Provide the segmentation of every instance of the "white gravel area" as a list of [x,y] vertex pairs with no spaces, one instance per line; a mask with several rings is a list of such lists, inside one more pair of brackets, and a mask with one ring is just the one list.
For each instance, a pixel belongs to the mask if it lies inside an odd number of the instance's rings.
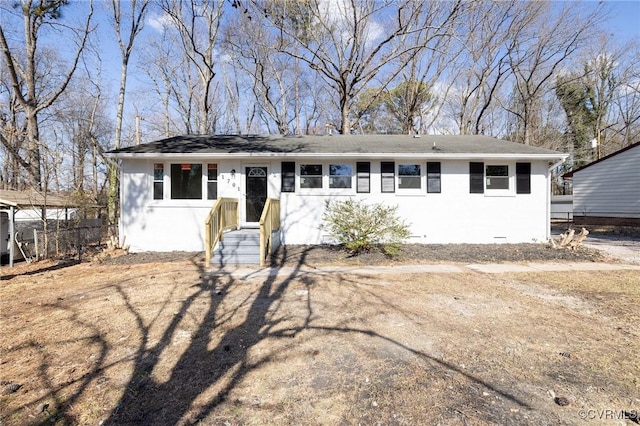
[[602,251],[607,255],[620,261],[626,263],[640,265],[640,239],[626,236],[606,234],[590,234],[583,244],[586,247],[596,249]]

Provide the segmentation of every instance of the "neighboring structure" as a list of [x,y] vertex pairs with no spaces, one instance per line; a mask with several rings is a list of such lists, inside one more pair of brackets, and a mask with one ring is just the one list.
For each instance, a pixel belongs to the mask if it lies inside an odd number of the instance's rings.
[[120,236],[133,251],[205,250],[205,220],[217,197],[238,199],[239,227],[256,228],[267,198],[279,200],[280,238],[284,244],[315,244],[332,241],[322,227],[322,215],[326,200],[337,200],[349,197],[396,205],[400,216],[410,224],[412,243],[449,243],[540,242],[549,239],[550,164],[565,160],[566,154],[482,136],[332,135],[319,136],[181,136],[112,151],[108,155],[120,161],[120,191],[121,195]]
[[552,221],[563,222],[571,222],[573,219],[573,195],[551,195],[551,212],[550,217]]
[[[16,233],[25,229],[19,225],[42,221],[43,213],[48,220],[67,220],[70,214],[75,212],[76,208],[68,198],[52,194],[44,194],[32,191],[0,190],[0,258],[8,258],[7,262],[12,266],[14,261],[24,257],[16,240]],[[30,235],[23,235],[24,241],[33,243],[34,239],[32,231]]]
[[562,176],[573,181],[573,218],[575,224],[586,225],[640,226],[640,142],[638,142]]

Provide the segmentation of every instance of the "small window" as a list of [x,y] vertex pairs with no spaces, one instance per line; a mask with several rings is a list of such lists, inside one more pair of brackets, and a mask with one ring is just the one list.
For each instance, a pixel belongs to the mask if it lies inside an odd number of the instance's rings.
[[427,193],[441,193],[441,162],[427,162]]
[[470,182],[470,193],[484,193],[484,162],[471,162],[469,170]]
[[507,165],[486,165],[486,190],[493,190],[497,189],[500,190],[509,189],[509,174]]
[[217,185],[218,169],[217,164],[213,163],[209,163],[207,166],[207,199],[212,200],[217,199]]
[[381,192],[386,193],[391,193],[395,191],[395,162],[381,162]]
[[352,165],[348,164],[329,164],[329,188],[333,188],[346,189],[352,187]]
[[516,163],[516,194],[531,194],[531,163]]
[[357,162],[356,166],[357,170],[357,193],[370,193],[370,162]]
[[295,192],[295,162],[281,162],[281,192]]
[[154,166],[153,189],[153,200],[160,200],[164,198],[164,164],[160,163],[155,163]]
[[306,188],[313,189],[322,188],[322,165],[317,164],[307,165],[304,164],[300,166],[300,188]]
[[183,163],[181,164],[171,164],[171,199],[202,199],[202,164],[193,164]]
[[421,189],[421,166],[418,164],[409,165],[405,164],[400,164],[398,167],[398,189]]

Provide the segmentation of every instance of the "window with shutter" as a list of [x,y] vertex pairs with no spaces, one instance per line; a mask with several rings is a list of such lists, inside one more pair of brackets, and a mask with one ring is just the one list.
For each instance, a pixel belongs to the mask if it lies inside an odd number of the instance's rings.
[[202,199],[202,182],[203,177],[202,168],[202,164],[195,164],[183,163],[181,164],[171,164],[171,199]]
[[485,170],[486,184],[486,190],[509,190],[509,170],[507,165],[487,165]]

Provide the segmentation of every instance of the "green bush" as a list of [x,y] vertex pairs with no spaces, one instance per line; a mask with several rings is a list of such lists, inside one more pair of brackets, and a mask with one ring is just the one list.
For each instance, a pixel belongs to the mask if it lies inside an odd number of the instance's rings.
[[398,253],[400,244],[410,235],[409,228],[397,215],[397,206],[386,206],[382,204],[369,204],[359,201],[349,199],[344,201],[326,201],[323,215],[324,225],[331,235],[337,239],[346,249],[355,254],[370,250],[375,247],[381,247],[385,254],[392,256]]

